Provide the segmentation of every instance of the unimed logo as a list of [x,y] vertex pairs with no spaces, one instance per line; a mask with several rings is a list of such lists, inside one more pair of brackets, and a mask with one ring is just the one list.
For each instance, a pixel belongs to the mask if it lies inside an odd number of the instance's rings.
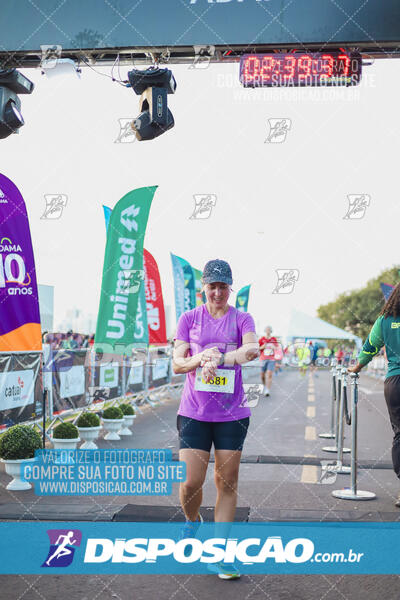
[[57,529],[53,530],[48,530],[47,533],[49,537],[50,545],[47,557],[41,567],[52,567],[56,568],[69,566],[73,560],[76,547],[80,546],[82,538],[82,533],[80,530]]
[[312,541],[306,538],[296,538],[289,541],[284,545],[280,536],[273,536],[265,539],[257,538],[247,538],[240,541],[236,539],[212,538],[203,541],[193,538],[176,541],[170,538],[118,538],[113,540],[106,538],[89,538],[86,545],[84,563],[105,563],[110,561],[114,563],[156,563],[159,558],[169,557],[180,563],[214,563],[223,561],[231,564],[236,560],[247,564],[264,563],[269,559],[279,563],[304,563],[312,558],[314,551],[314,545]]

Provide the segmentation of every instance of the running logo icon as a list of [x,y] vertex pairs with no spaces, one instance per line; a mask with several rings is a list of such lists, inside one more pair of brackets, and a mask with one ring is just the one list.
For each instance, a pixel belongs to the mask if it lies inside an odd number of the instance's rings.
[[133,294],[138,292],[142,283],[144,280],[144,270],[124,270],[123,272],[124,276],[122,280],[121,290],[124,294],[128,294],[132,293]]
[[321,472],[319,480],[319,484],[332,484],[336,482],[338,471],[337,473],[336,467],[336,463],[330,461],[322,460],[321,463]]
[[282,119],[273,118],[268,120],[270,130],[268,135],[264,142],[265,143],[281,143],[285,141],[287,136],[288,131],[291,129],[291,119],[287,118],[280,118]]
[[54,530],[47,530],[50,542],[50,548],[46,559],[41,566],[44,567],[52,567],[56,568],[69,566],[72,562],[74,557],[75,549],[80,546],[82,538],[82,532],[79,530],[56,529]]
[[370,203],[370,196],[367,194],[351,194],[347,196],[349,203],[348,209],[346,214],[342,219],[362,219],[365,215],[366,210]]
[[215,54],[215,46],[211,45],[205,46],[194,45],[195,56],[191,65],[189,65],[189,69],[206,69],[209,65],[212,58]]
[[281,294],[287,294],[292,293],[294,288],[295,284],[299,278],[299,269],[276,269],[278,280],[275,288],[272,293]]
[[246,407],[252,408],[257,406],[262,396],[263,388],[263,384],[243,384],[244,393],[244,397],[239,407]]
[[41,215],[41,219],[51,220],[55,220],[60,218],[65,207],[67,203],[67,196],[63,194],[46,194],[45,197],[46,207],[42,216]]
[[215,194],[196,194],[193,196],[195,203],[194,210],[192,214],[189,218],[198,220],[203,219],[207,219],[210,217],[213,207],[215,207],[217,198]]
[[133,143],[136,139],[135,133],[131,126],[132,122],[133,122],[133,118],[121,118],[118,119],[120,130],[117,138],[113,143]]

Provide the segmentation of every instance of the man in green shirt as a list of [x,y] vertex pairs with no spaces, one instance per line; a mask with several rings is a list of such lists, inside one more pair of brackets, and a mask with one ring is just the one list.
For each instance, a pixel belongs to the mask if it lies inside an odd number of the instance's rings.
[[[394,435],[392,446],[392,458],[394,471],[400,479],[400,283],[394,289],[375,322],[358,356],[358,363],[353,367],[348,369],[348,372],[359,373],[363,367],[369,363],[373,357],[377,355],[383,346],[385,347],[388,365],[384,383],[384,394]],[[400,494],[395,504],[400,508]]]

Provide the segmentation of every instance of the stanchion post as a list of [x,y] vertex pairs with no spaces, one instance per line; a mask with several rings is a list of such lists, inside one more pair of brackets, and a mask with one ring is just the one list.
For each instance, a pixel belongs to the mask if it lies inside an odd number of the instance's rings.
[[332,381],[331,390],[331,424],[330,431],[326,433],[321,433],[318,437],[325,439],[335,439],[335,413],[336,391],[336,359],[332,359],[331,366]]
[[337,446],[338,450],[337,457],[337,464],[333,468],[337,473],[344,474],[350,474],[351,470],[350,466],[343,466],[343,453],[345,449],[343,448],[344,432],[344,417],[345,397],[347,400],[347,369],[343,368],[341,370],[341,384],[339,416],[338,431]]
[[332,492],[333,496],[340,499],[351,500],[370,500],[376,498],[376,494],[372,492],[357,490],[357,470],[358,466],[357,453],[357,421],[358,413],[357,415],[358,397],[358,374],[352,373],[351,374],[353,389],[351,425],[352,435],[351,473],[351,488],[345,488],[341,490],[336,490]]
[[[336,397],[336,408],[335,415],[336,413],[335,425],[334,430],[335,434],[334,438],[335,442],[334,446],[322,447],[323,451],[333,453],[337,453],[338,451],[339,429],[340,415],[342,407],[342,369],[341,365],[337,364],[336,367],[337,396]],[[342,447],[342,452],[346,453],[350,452],[350,448]]]

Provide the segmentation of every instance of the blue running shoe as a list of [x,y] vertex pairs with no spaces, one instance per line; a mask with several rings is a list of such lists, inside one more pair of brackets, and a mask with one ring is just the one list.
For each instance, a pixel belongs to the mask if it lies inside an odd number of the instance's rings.
[[218,563],[208,565],[208,570],[212,572],[217,573],[219,578],[224,579],[236,579],[240,578],[240,574],[237,568],[231,563],[218,562]]
[[[193,521],[187,520],[181,530],[180,539],[188,539],[195,538],[198,530],[202,523],[203,523],[203,519],[200,513],[199,513],[197,521]],[[190,546],[185,546],[184,553],[185,557],[190,556],[191,551]]]

